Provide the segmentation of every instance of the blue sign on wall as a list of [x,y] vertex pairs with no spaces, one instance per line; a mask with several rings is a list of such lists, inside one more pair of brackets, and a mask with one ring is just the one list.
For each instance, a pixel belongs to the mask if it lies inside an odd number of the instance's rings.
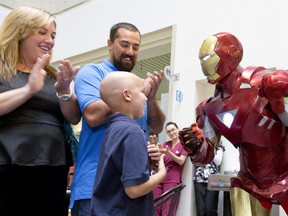
[[183,94],[180,90],[176,90],[176,101],[177,101],[181,102],[183,99]]

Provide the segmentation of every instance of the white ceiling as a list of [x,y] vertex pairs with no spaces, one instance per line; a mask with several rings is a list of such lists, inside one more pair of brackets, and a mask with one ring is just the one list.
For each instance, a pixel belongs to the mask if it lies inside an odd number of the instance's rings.
[[20,6],[30,6],[38,8],[49,12],[52,14],[56,15],[75,7],[85,2],[90,1],[88,0],[48,0],[50,1],[44,0],[46,1],[40,0],[0,0],[0,5],[7,8],[12,10],[13,9]]

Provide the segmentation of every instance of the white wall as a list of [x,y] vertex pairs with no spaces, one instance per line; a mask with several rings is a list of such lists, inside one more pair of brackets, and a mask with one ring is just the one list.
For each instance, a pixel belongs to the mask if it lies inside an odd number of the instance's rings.
[[4,19],[8,14],[11,10],[8,9],[4,7],[0,6],[0,25]]
[[110,27],[117,22],[130,22],[136,25],[142,34],[157,30],[171,25],[175,19],[172,17],[176,14],[171,13],[173,9],[172,4],[173,0],[147,0],[143,1],[135,0],[126,0],[122,1],[112,0],[91,0],[86,3],[79,6],[62,14],[57,17],[57,44],[54,50],[54,60],[65,58],[102,47],[107,45],[107,41],[109,34]]
[[[285,42],[288,35],[288,14],[286,10],[286,0],[273,1],[269,0],[251,0],[244,3],[240,1],[232,0],[183,0],[179,2],[171,0],[148,0],[144,1],[130,0],[119,1],[113,0],[90,0],[88,2],[57,16],[57,42],[54,52],[54,59],[58,60],[92,50],[106,45],[110,27],[115,23],[121,21],[126,21],[134,23],[140,30],[143,34],[175,24],[179,25],[178,30],[179,44],[177,44],[177,58],[181,58],[189,68],[190,71],[201,74],[198,59],[198,49],[202,41],[208,36],[214,33],[222,31],[227,31],[236,35],[243,44],[244,50],[243,66],[247,65],[263,65],[269,67],[287,68],[287,52],[288,44]],[[0,19],[2,10],[1,8]]]

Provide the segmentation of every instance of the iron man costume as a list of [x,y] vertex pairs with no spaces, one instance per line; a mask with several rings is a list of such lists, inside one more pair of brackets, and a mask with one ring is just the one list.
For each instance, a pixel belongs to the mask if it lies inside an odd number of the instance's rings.
[[[203,72],[209,83],[216,84],[215,89],[214,96],[200,103],[196,109],[196,120],[197,124],[193,123],[190,127],[182,129],[179,134],[181,140],[185,148],[190,154],[191,159],[193,163],[207,163],[213,160],[215,146],[217,146],[222,135],[226,137],[235,147],[239,149],[240,161],[240,169],[237,177],[231,179],[231,188],[239,188],[244,190],[255,197],[262,205],[266,209],[270,210],[273,204],[281,205],[288,215],[288,116],[285,110],[285,96],[288,95],[288,75],[287,71],[281,70],[271,71],[261,67],[252,67],[242,68],[239,64],[242,59],[243,53],[242,45],[235,36],[228,33],[222,32],[208,37],[203,43],[200,49],[199,56]],[[237,215],[237,205],[232,203],[238,201],[232,199],[238,197],[231,195],[232,211]]]

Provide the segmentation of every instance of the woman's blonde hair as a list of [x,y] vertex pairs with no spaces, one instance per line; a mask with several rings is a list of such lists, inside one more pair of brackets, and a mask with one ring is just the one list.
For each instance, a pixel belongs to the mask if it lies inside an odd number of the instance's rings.
[[[20,44],[23,39],[38,31],[42,27],[48,25],[52,23],[56,26],[55,17],[49,13],[45,11],[30,7],[23,6],[15,9],[5,18],[0,29],[0,80],[5,81],[9,81],[13,75],[16,75],[17,71],[16,64],[21,62],[20,49]],[[51,69],[53,70],[51,66],[48,66],[47,73],[52,72]]]

